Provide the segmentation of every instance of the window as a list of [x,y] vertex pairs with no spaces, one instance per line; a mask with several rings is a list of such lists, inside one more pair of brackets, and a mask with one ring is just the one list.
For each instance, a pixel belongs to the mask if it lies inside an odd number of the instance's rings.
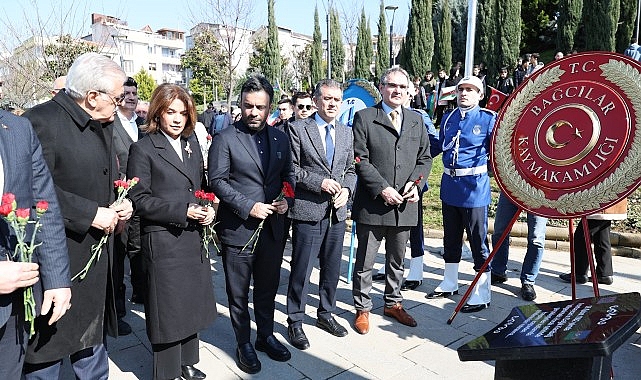
[[156,63],[154,62],[150,62],[149,65],[149,71],[156,71]]
[[133,44],[130,42],[124,42],[122,43],[123,55],[132,55],[133,53]]
[[122,65],[123,65],[122,69],[127,73],[132,73],[134,72],[134,68],[133,61],[131,60],[123,60]]

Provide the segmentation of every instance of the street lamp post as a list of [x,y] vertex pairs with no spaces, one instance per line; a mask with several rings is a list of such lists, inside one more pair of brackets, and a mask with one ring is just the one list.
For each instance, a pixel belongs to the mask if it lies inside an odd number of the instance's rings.
[[390,62],[390,67],[393,67],[395,64],[395,57],[393,54],[393,38],[392,40],[393,26],[395,13],[398,8],[398,6],[387,6],[386,5],[385,10],[391,10],[392,12],[392,16],[390,25],[389,40]]

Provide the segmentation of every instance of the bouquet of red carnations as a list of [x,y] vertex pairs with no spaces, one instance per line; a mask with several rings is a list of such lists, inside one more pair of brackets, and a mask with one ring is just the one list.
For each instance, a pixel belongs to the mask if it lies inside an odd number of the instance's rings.
[[[0,206],[0,214],[14,231],[17,242],[13,254],[12,259],[20,262],[31,262],[33,254],[36,248],[43,243],[36,243],[36,235],[42,225],[40,222],[41,218],[48,209],[48,202],[43,200],[36,203],[36,220],[30,220],[30,209],[24,208],[18,209],[14,194],[10,193],[5,193],[2,197],[2,202]],[[35,333],[34,323],[35,319],[35,302],[33,294],[33,286],[25,287],[24,295],[25,321],[30,325],[30,336]],[[28,224],[35,224],[28,242],[27,240],[27,228]]]

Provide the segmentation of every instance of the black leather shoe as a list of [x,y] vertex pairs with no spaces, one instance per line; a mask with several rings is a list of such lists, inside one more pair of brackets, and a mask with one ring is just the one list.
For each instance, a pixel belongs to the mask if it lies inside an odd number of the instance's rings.
[[321,329],[335,336],[339,337],[343,337],[348,335],[348,331],[342,326],[332,317],[327,319],[319,317],[316,322],[316,326]]
[[480,311],[489,307],[491,303],[486,303],[488,304],[469,305],[469,304],[464,305],[461,309],[462,314],[463,313],[472,313]]
[[406,280],[401,287],[401,290],[404,291],[409,290],[413,290],[415,289],[422,284],[422,281],[408,280]]
[[491,275],[491,284],[493,285],[497,284],[504,283],[507,281],[507,276],[498,274],[496,274],[492,272]]
[[247,373],[252,374],[258,373],[261,369],[261,364],[258,358],[253,346],[249,343],[245,343],[237,347],[236,355],[237,357],[237,366],[243,371]]
[[[611,285],[613,282],[613,276],[600,276],[602,277],[597,277],[597,282],[600,284]],[[591,276],[589,279],[591,280]]]
[[130,325],[122,319],[118,319],[118,334],[119,336],[123,336],[128,335],[132,333],[132,329]]
[[289,350],[277,340],[275,336],[271,335],[265,338],[258,337],[255,343],[256,350],[264,352],[273,360],[283,362],[287,361],[291,358],[291,354]]
[[458,290],[457,290],[453,292],[445,292],[435,291],[426,295],[427,300],[428,299],[432,299],[447,298],[453,295],[457,295],[458,294]]
[[386,277],[386,275],[382,273],[378,273],[374,275],[373,274],[372,279],[375,281],[384,281]]
[[296,348],[300,350],[307,350],[310,346],[309,342],[301,326],[294,326],[290,325],[288,328],[288,335],[290,343]]
[[[576,283],[579,284],[584,284],[588,282],[588,277],[589,276],[576,274],[575,276],[576,278]],[[567,273],[559,275],[559,278],[563,281],[569,283],[571,283],[571,273]]]
[[529,301],[533,301],[536,297],[536,293],[532,284],[522,284],[521,292],[521,296],[523,300]]
[[182,376],[182,377],[187,380],[202,380],[206,378],[206,375],[201,371],[196,368],[192,365],[185,365],[181,366]]

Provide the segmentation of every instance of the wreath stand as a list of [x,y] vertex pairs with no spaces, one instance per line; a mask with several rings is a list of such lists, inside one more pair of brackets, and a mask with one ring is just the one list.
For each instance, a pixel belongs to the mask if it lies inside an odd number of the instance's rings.
[[[447,321],[447,324],[451,324],[458,313],[466,302],[480,277],[492,260],[496,252],[507,237],[523,209],[518,207],[517,212],[510,221],[507,227],[499,239],[496,245],[493,246],[492,251],[476,275],[461,299],[458,303],[453,313]],[[585,239],[586,249],[593,287],[595,297],[599,297],[598,281],[595,271],[595,267],[591,244],[587,217],[581,217]],[[576,281],[574,235],[574,227],[573,219],[569,218],[569,225],[570,256],[571,272],[572,300],[576,300]]]

